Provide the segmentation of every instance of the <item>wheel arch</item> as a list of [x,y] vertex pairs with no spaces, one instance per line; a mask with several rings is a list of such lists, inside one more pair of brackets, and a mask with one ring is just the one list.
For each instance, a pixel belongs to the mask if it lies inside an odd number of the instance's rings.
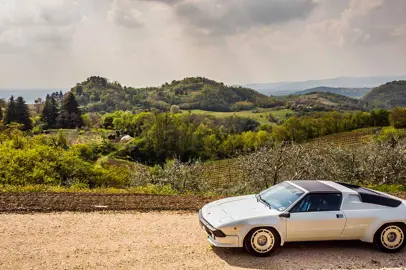
[[364,242],[374,243],[374,239],[376,234],[382,227],[387,225],[390,224],[403,224],[403,226],[406,226],[406,222],[395,220],[384,220],[381,219],[377,220],[368,227],[363,236],[360,240]]
[[264,229],[271,229],[275,231],[277,233],[280,240],[280,246],[283,246],[284,244],[284,238],[280,232],[276,227],[268,225],[263,225],[265,226],[257,226],[253,227],[246,231],[242,238],[241,239],[241,243],[243,247],[244,243],[245,242],[247,237],[252,231],[263,228]]
[[385,227],[389,225],[397,225],[403,227],[404,230],[406,230],[406,222],[398,221],[396,222],[386,222],[380,226],[376,229],[373,235],[373,241],[374,243],[378,232]]

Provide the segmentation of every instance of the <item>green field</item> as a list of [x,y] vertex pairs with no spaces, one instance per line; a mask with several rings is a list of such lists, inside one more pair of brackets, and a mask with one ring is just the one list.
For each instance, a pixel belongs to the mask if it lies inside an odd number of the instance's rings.
[[[271,114],[277,118],[277,119],[284,120],[286,119],[286,114],[292,114],[293,112],[292,110],[288,109],[275,110],[269,109],[259,109],[258,112],[254,112],[254,110],[243,111],[235,112],[217,112],[201,110],[191,110],[191,113],[196,114],[205,114],[212,115],[218,117],[225,117],[234,116],[247,117],[255,120],[262,124],[268,124],[270,123],[267,118],[268,115]],[[189,112],[185,110],[181,112],[183,113],[187,113]]]

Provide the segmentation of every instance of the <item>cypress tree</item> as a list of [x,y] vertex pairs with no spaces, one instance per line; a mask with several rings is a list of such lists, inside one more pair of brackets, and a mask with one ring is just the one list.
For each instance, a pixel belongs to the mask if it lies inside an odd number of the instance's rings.
[[57,123],[57,119],[59,114],[59,111],[56,99],[52,97],[51,96],[51,100],[50,105],[51,105],[50,112],[50,123],[52,128],[55,128]]
[[3,113],[1,105],[0,107],[0,121],[2,121],[3,117]]
[[77,102],[73,93],[69,92],[64,98],[62,101],[61,113],[59,115],[57,119],[57,127],[60,128],[74,128],[79,127],[79,128],[83,126],[83,122],[81,117],[82,115]]
[[23,98],[24,97],[19,96],[16,100],[15,104],[16,120],[15,122],[17,122],[23,125],[23,130],[28,130],[32,129],[32,122],[30,118],[29,111],[28,107]]
[[59,114],[57,103],[54,97],[55,96],[51,96],[47,95],[43,110],[41,116],[41,120],[45,123],[47,128],[55,128],[57,123],[57,119]]
[[9,124],[13,122],[16,122],[17,119],[16,114],[16,106],[13,95],[11,96],[7,105],[6,111],[4,117],[4,121],[2,121],[6,124]]
[[50,114],[51,106],[50,102],[50,98],[49,94],[47,94],[44,105],[41,116],[41,119],[45,124],[47,128],[52,128],[51,123]]

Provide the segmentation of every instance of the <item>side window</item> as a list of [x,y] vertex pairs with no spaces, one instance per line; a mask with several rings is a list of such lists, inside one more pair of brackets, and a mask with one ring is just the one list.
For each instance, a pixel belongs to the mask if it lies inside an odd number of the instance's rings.
[[335,194],[321,194],[323,193],[317,194],[309,194],[306,196],[292,208],[291,213],[300,212],[306,212],[329,211],[336,211],[340,210],[340,206],[342,201],[342,194],[339,193]]

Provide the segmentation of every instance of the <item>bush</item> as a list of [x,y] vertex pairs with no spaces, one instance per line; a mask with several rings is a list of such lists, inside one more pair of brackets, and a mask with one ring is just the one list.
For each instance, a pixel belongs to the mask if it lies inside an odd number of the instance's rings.
[[256,108],[255,107],[254,103],[245,101],[243,102],[237,102],[232,105],[231,108],[232,111],[241,111],[250,110],[254,108]]
[[395,127],[396,128],[406,128],[406,108],[394,108],[390,114],[390,117],[389,117],[391,125]]
[[172,105],[170,111],[172,114],[176,114],[181,112],[180,108],[178,108],[180,107],[176,105]]

